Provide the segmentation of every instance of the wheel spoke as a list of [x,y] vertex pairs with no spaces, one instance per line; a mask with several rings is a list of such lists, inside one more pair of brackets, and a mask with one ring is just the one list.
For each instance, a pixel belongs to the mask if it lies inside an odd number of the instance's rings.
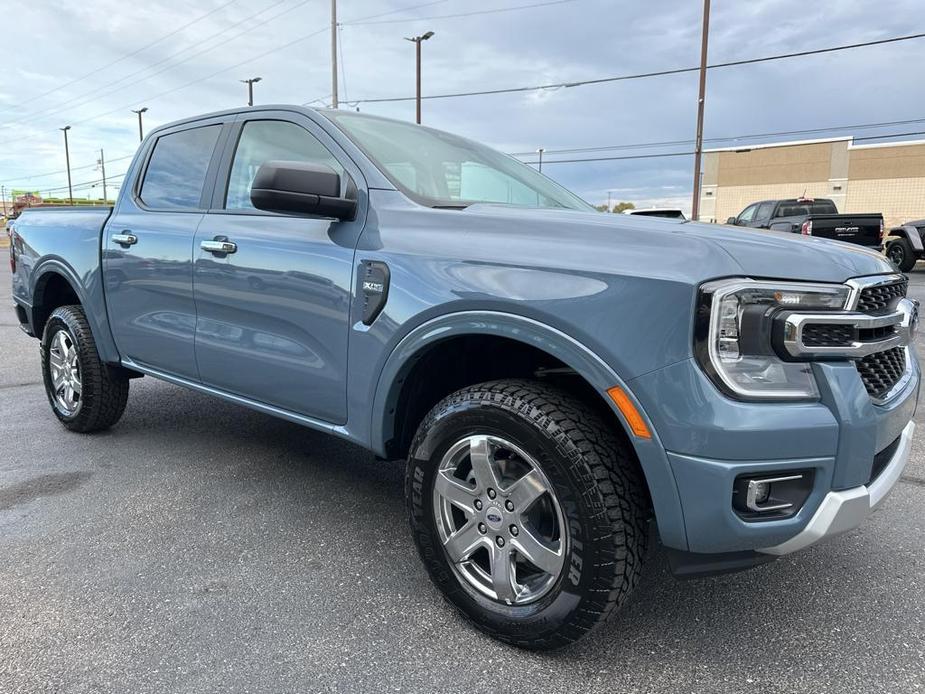
[[544,540],[537,537],[525,526],[517,538],[512,538],[512,543],[522,556],[538,568],[551,575],[558,575],[562,567],[564,557],[561,551],[561,540],[557,549],[552,546]]
[[510,550],[493,547],[491,554],[492,585],[499,599],[508,602],[513,602],[517,595],[514,564]]
[[452,534],[446,541],[444,545],[448,555],[454,563],[460,563],[470,557],[477,547],[483,544],[483,536],[478,532],[477,524],[474,520],[470,520],[467,524]]
[[490,487],[498,489],[497,476],[494,469],[494,464],[491,458],[491,453],[488,438],[484,436],[476,436],[471,439],[470,446],[470,457],[473,473],[477,482],[479,489],[484,490]]
[[63,397],[67,403],[73,403],[74,399],[74,391],[70,384],[64,385],[64,392]]
[[513,503],[518,512],[522,514],[527,511],[534,501],[544,494],[547,490],[541,476],[535,469],[532,469],[517,480],[506,489],[509,498]]
[[451,471],[441,470],[436,475],[435,486],[436,490],[443,498],[459,507],[471,515],[474,511],[472,504],[478,493],[477,489],[470,488],[460,481],[452,476]]
[[49,354],[49,362],[52,367],[60,369],[64,364],[64,360],[59,350],[54,347],[52,347]]
[[81,395],[82,389],[81,382],[76,378],[72,380],[71,386],[74,392],[77,396]]

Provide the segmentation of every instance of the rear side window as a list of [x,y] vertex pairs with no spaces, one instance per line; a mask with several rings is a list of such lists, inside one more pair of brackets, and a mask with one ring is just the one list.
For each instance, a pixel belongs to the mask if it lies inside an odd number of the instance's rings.
[[155,209],[199,209],[207,170],[222,126],[217,124],[182,131],[161,136],[157,141],[147,167],[140,193],[141,200],[149,207]]
[[765,202],[760,205],[755,216],[755,220],[762,220],[769,219],[770,217],[775,203],[771,202]]

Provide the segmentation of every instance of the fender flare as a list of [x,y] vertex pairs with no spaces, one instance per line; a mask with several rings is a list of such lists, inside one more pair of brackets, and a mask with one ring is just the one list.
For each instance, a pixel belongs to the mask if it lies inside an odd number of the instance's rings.
[[[371,410],[370,433],[371,446],[378,455],[385,455],[386,444],[394,427],[394,411],[405,377],[420,357],[431,347],[441,341],[458,336],[477,334],[509,338],[531,345],[555,357],[573,369],[597,390],[621,423],[641,464],[652,501],[662,541],[670,546],[687,549],[687,541],[677,486],[668,460],[653,423],[625,381],[599,356],[575,339],[559,330],[533,319],[510,313],[480,310],[450,313],[432,319],[414,328],[403,337],[388,356],[380,373]],[[619,410],[605,393],[607,389],[616,385],[623,389],[638,409],[652,434],[651,440],[634,437]]]
[[890,229],[889,234],[885,240],[887,244],[891,238],[905,238],[910,244],[916,253],[925,253],[925,246],[923,246],[922,236],[917,227],[910,225],[904,225]]
[[[102,361],[109,363],[118,363],[120,359],[110,332],[104,306],[102,318],[99,314],[92,299],[87,293],[83,284],[74,270],[66,263],[60,259],[52,257],[44,260],[34,268],[31,277],[30,295],[32,300],[32,325],[35,326],[34,317],[35,311],[39,306],[37,302],[39,292],[44,290],[45,285],[53,274],[61,275],[74,292],[83,308],[92,334]],[[36,338],[41,339],[42,335],[38,334]]]

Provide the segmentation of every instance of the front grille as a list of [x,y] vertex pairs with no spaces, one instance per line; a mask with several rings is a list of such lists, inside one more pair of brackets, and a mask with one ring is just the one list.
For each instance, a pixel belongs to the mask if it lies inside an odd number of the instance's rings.
[[853,341],[855,330],[853,326],[832,324],[815,323],[804,325],[802,333],[802,340],[804,345],[808,347],[830,347],[848,345]]
[[902,377],[906,368],[906,360],[905,347],[896,347],[885,351],[869,355],[856,362],[856,367],[868,393],[873,398],[880,399],[884,397]]
[[882,311],[894,308],[899,299],[906,295],[907,287],[907,280],[903,279],[890,284],[873,286],[862,289],[860,295],[857,310],[861,312],[869,313]]

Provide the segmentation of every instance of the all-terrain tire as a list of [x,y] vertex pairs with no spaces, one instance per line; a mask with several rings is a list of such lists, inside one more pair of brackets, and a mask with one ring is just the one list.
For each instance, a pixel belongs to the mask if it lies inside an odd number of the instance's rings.
[[[596,627],[624,603],[639,580],[648,538],[649,498],[637,460],[626,442],[613,431],[617,421],[606,422],[590,407],[562,390],[531,380],[504,380],[484,383],[459,390],[438,403],[423,420],[412,443],[406,469],[406,493],[412,531],[420,555],[433,581],[453,605],[480,630],[504,642],[530,649],[553,649],[570,644]],[[454,568],[440,539],[435,513],[434,484],[441,461],[454,443],[473,435],[499,436],[513,443],[536,460],[552,487],[565,516],[567,548],[563,567],[555,585],[542,597],[525,605],[507,604],[472,590]]]
[[887,256],[898,268],[902,272],[907,272],[913,269],[916,263],[916,259],[914,251],[908,239],[902,238],[891,241],[888,243],[886,251]]
[[[86,433],[107,429],[117,422],[125,411],[130,383],[127,378],[101,361],[97,348],[83,309],[78,305],[57,307],[46,322],[41,343],[41,353],[43,376],[46,393],[54,413],[66,428],[72,431]],[[68,411],[56,399],[50,362],[53,342],[58,332],[66,332],[67,343],[76,349],[80,391],[79,400],[74,410]]]

